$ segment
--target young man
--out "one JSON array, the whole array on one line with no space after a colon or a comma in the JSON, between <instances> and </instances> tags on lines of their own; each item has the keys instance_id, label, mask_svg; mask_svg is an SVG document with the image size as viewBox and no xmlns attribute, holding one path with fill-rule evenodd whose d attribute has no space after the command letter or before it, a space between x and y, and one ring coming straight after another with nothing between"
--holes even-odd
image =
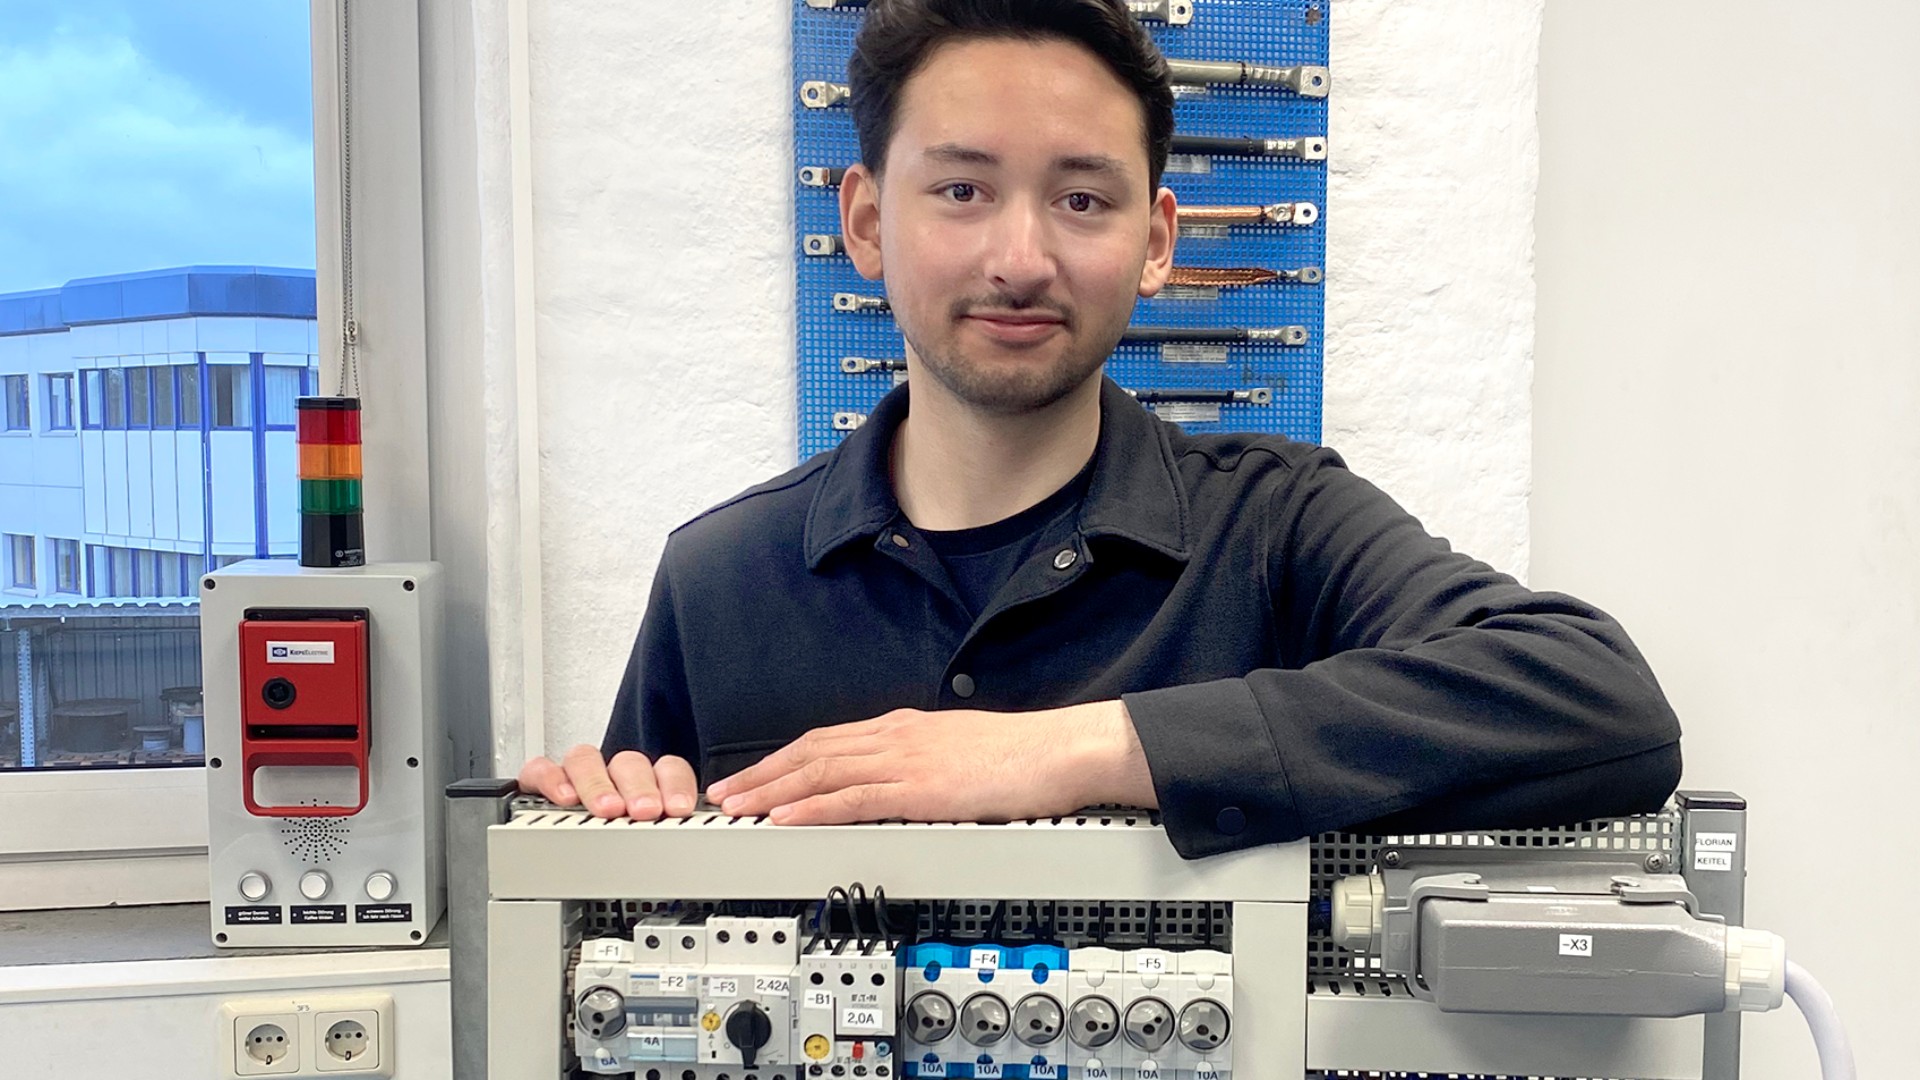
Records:
<instances>
[{"instance_id":1,"label":"young man","mask_svg":"<svg viewBox=\"0 0 1920 1080\"><path fill-rule=\"evenodd\" d=\"M1657 808L1679 779L1678 725L1651 673L1618 624L1569 596L1531 592L1438 540L1326 449L1258 435L1189 436L1151 416L1100 374L1135 305L1166 283L1175 240L1175 196L1159 184L1173 125L1165 63L1119 0L873 0L850 69L862 155L839 191L844 239L862 275L883 280L906 343L910 376L841 447L702 515L671 536L603 746L527 763L521 786L604 816L690 813L700 782L723 811L797 824L884 819L995 820L1063 814L1093 803L1159 807L1175 848L1190 858L1344 827L1429 828L1542 824Z\"/></svg>"}]
</instances>

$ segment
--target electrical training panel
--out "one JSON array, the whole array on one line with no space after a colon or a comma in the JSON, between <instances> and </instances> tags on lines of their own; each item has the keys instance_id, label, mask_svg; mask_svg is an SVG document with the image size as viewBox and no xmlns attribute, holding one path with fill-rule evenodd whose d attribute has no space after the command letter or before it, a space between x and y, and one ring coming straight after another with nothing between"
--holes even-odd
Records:
<instances>
[{"instance_id":1,"label":"electrical training panel","mask_svg":"<svg viewBox=\"0 0 1920 1080\"><path fill-rule=\"evenodd\" d=\"M448 803L456 1076L468 1080L630 1075L636 1080L1300 1080L1342 1073L1589 1077L1598 1080L1736 1080L1741 1011L1777 1006L1785 954L1773 935L1743 927L1745 803L1725 793L1684 793L1663 813L1544 829L1384 837L1337 835L1183 861L1152 811L1111 811L997 825L896 823L787 828L705 810L660 822L608 821L519 796L510 780L456 783Z\"/></svg>"},{"instance_id":2,"label":"electrical training panel","mask_svg":"<svg viewBox=\"0 0 1920 1080\"><path fill-rule=\"evenodd\" d=\"M1128 5L1169 61L1174 93L1175 141L1161 184L1175 193L1180 209L1173 278L1155 298L1138 300L1127 332L1107 363L1107 373L1163 418L1192 431L1256 431L1320 441L1325 298L1330 5L1323 0L1132 0ZM906 377L904 343L881 283L862 279L843 249L838 212L839 181L860 153L848 102L847 65L867 0L793 0L793 104L799 451L802 458L827 450L861 425L881 396Z\"/></svg>"}]
</instances>

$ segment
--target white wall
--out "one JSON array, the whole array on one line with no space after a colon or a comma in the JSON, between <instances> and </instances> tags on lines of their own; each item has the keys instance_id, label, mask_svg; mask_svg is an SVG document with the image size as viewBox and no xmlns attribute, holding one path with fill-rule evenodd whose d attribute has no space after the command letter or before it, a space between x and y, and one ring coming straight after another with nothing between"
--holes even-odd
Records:
<instances>
[{"instance_id":1,"label":"white wall","mask_svg":"<svg viewBox=\"0 0 1920 1080\"><path fill-rule=\"evenodd\" d=\"M543 588L545 748L599 739L667 531L694 514L795 460L788 40L786 4L620 5L551 0L528 5ZM1326 440L1458 546L1512 572L1526 573L1535 65L1541 0L1487 0L1438 12L1385 0L1333 4ZM512 772L524 713L510 669L520 653L502 641L523 605L512 582L491 582L497 767ZM505 128L504 0L476 0L479 129ZM505 162L479 157L483 234L512 196ZM489 514L511 514L518 488L501 476L489 480ZM514 330L505 319L484 330L494 349ZM483 270L496 284L504 262Z\"/></svg>"},{"instance_id":2,"label":"white wall","mask_svg":"<svg viewBox=\"0 0 1920 1080\"><path fill-rule=\"evenodd\" d=\"M1920 35L1920 8L1904 0L1865 0L1842 8L1781 0L1676 4L1625 0L1608 4L1552 3L1546 14L1541 60L1538 353L1533 550L1536 585L1574 590L1618 614L1644 648L1683 719L1688 786L1732 788L1751 799L1748 922L1786 935L1791 954L1828 984L1857 1041L1861 1076L1912 1075L1898 946L1920 917L1911 862L1912 772L1920 756L1920 324L1920 73L1910 54ZM1815 1076L1815 1061L1799 1018L1788 1011L1746 1021L1746 1080Z\"/></svg>"}]
</instances>

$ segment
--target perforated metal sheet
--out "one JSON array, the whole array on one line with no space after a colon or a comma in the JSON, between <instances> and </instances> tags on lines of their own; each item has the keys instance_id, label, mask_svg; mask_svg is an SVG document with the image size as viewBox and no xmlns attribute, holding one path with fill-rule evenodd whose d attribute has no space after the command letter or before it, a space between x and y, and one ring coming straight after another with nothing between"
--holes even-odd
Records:
<instances>
[{"instance_id":1,"label":"perforated metal sheet","mask_svg":"<svg viewBox=\"0 0 1920 1080\"><path fill-rule=\"evenodd\" d=\"M1214 390L1273 389L1272 403L1220 405L1216 421L1173 405L1163 413L1193 431L1250 430L1318 442L1321 426L1324 284L1275 283L1220 291L1216 299L1151 299L1137 304L1134 325L1198 327L1307 327L1304 347L1234 344L1223 362L1167 363L1158 345L1121 345L1108 364L1108 373L1129 389ZM838 234L837 187L805 186L796 178L794 256L797 266L798 442L802 458L836 446L849 423L836 430L834 415L864 417L895 381L887 372L847 375L840 370L841 357L903 358L901 337L888 314L834 312L833 294L883 295L881 284L861 279L846 256L807 256L804 237ZM1214 232L1216 239L1185 235L1176 245L1176 265L1206 267L1325 268L1326 163L1221 156L1197 159L1210 168L1204 175L1170 170L1164 182L1184 204L1213 205L1309 201L1323 213L1311 226L1238 226ZM1328 64L1327 4L1320 0L1197 0L1190 24L1145 23L1168 58L1239 61L1275 66ZM793 0L793 124L796 167L845 167L859 156L851 118L846 108L807 109L799 89L807 81L845 82L852 41L864 16L859 8L824 10ZM1272 89L1212 87L1178 92L1175 109L1177 134L1279 138L1326 135L1328 101Z\"/></svg>"}]
</instances>

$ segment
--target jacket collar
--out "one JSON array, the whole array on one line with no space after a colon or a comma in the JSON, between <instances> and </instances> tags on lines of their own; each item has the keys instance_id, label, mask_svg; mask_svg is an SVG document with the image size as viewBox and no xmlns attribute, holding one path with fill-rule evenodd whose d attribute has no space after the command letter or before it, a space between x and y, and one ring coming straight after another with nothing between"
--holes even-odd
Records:
<instances>
[{"instance_id":1,"label":"jacket collar","mask_svg":"<svg viewBox=\"0 0 1920 1080\"><path fill-rule=\"evenodd\" d=\"M1102 376L1101 423L1095 454L1094 471L1079 515L1080 530L1085 536L1115 536L1182 562L1188 557L1188 505L1169 440L1170 427L1151 415L1112 380ZM873 537L901 516L890 479L890 449L896 430L908 414L909 386L904 384L888 393L869 415L868 420L833 451L811 505L805 527L804 546L809 569L817 569L827 556L846 544Z\"/></svg>"}]
</instances>

